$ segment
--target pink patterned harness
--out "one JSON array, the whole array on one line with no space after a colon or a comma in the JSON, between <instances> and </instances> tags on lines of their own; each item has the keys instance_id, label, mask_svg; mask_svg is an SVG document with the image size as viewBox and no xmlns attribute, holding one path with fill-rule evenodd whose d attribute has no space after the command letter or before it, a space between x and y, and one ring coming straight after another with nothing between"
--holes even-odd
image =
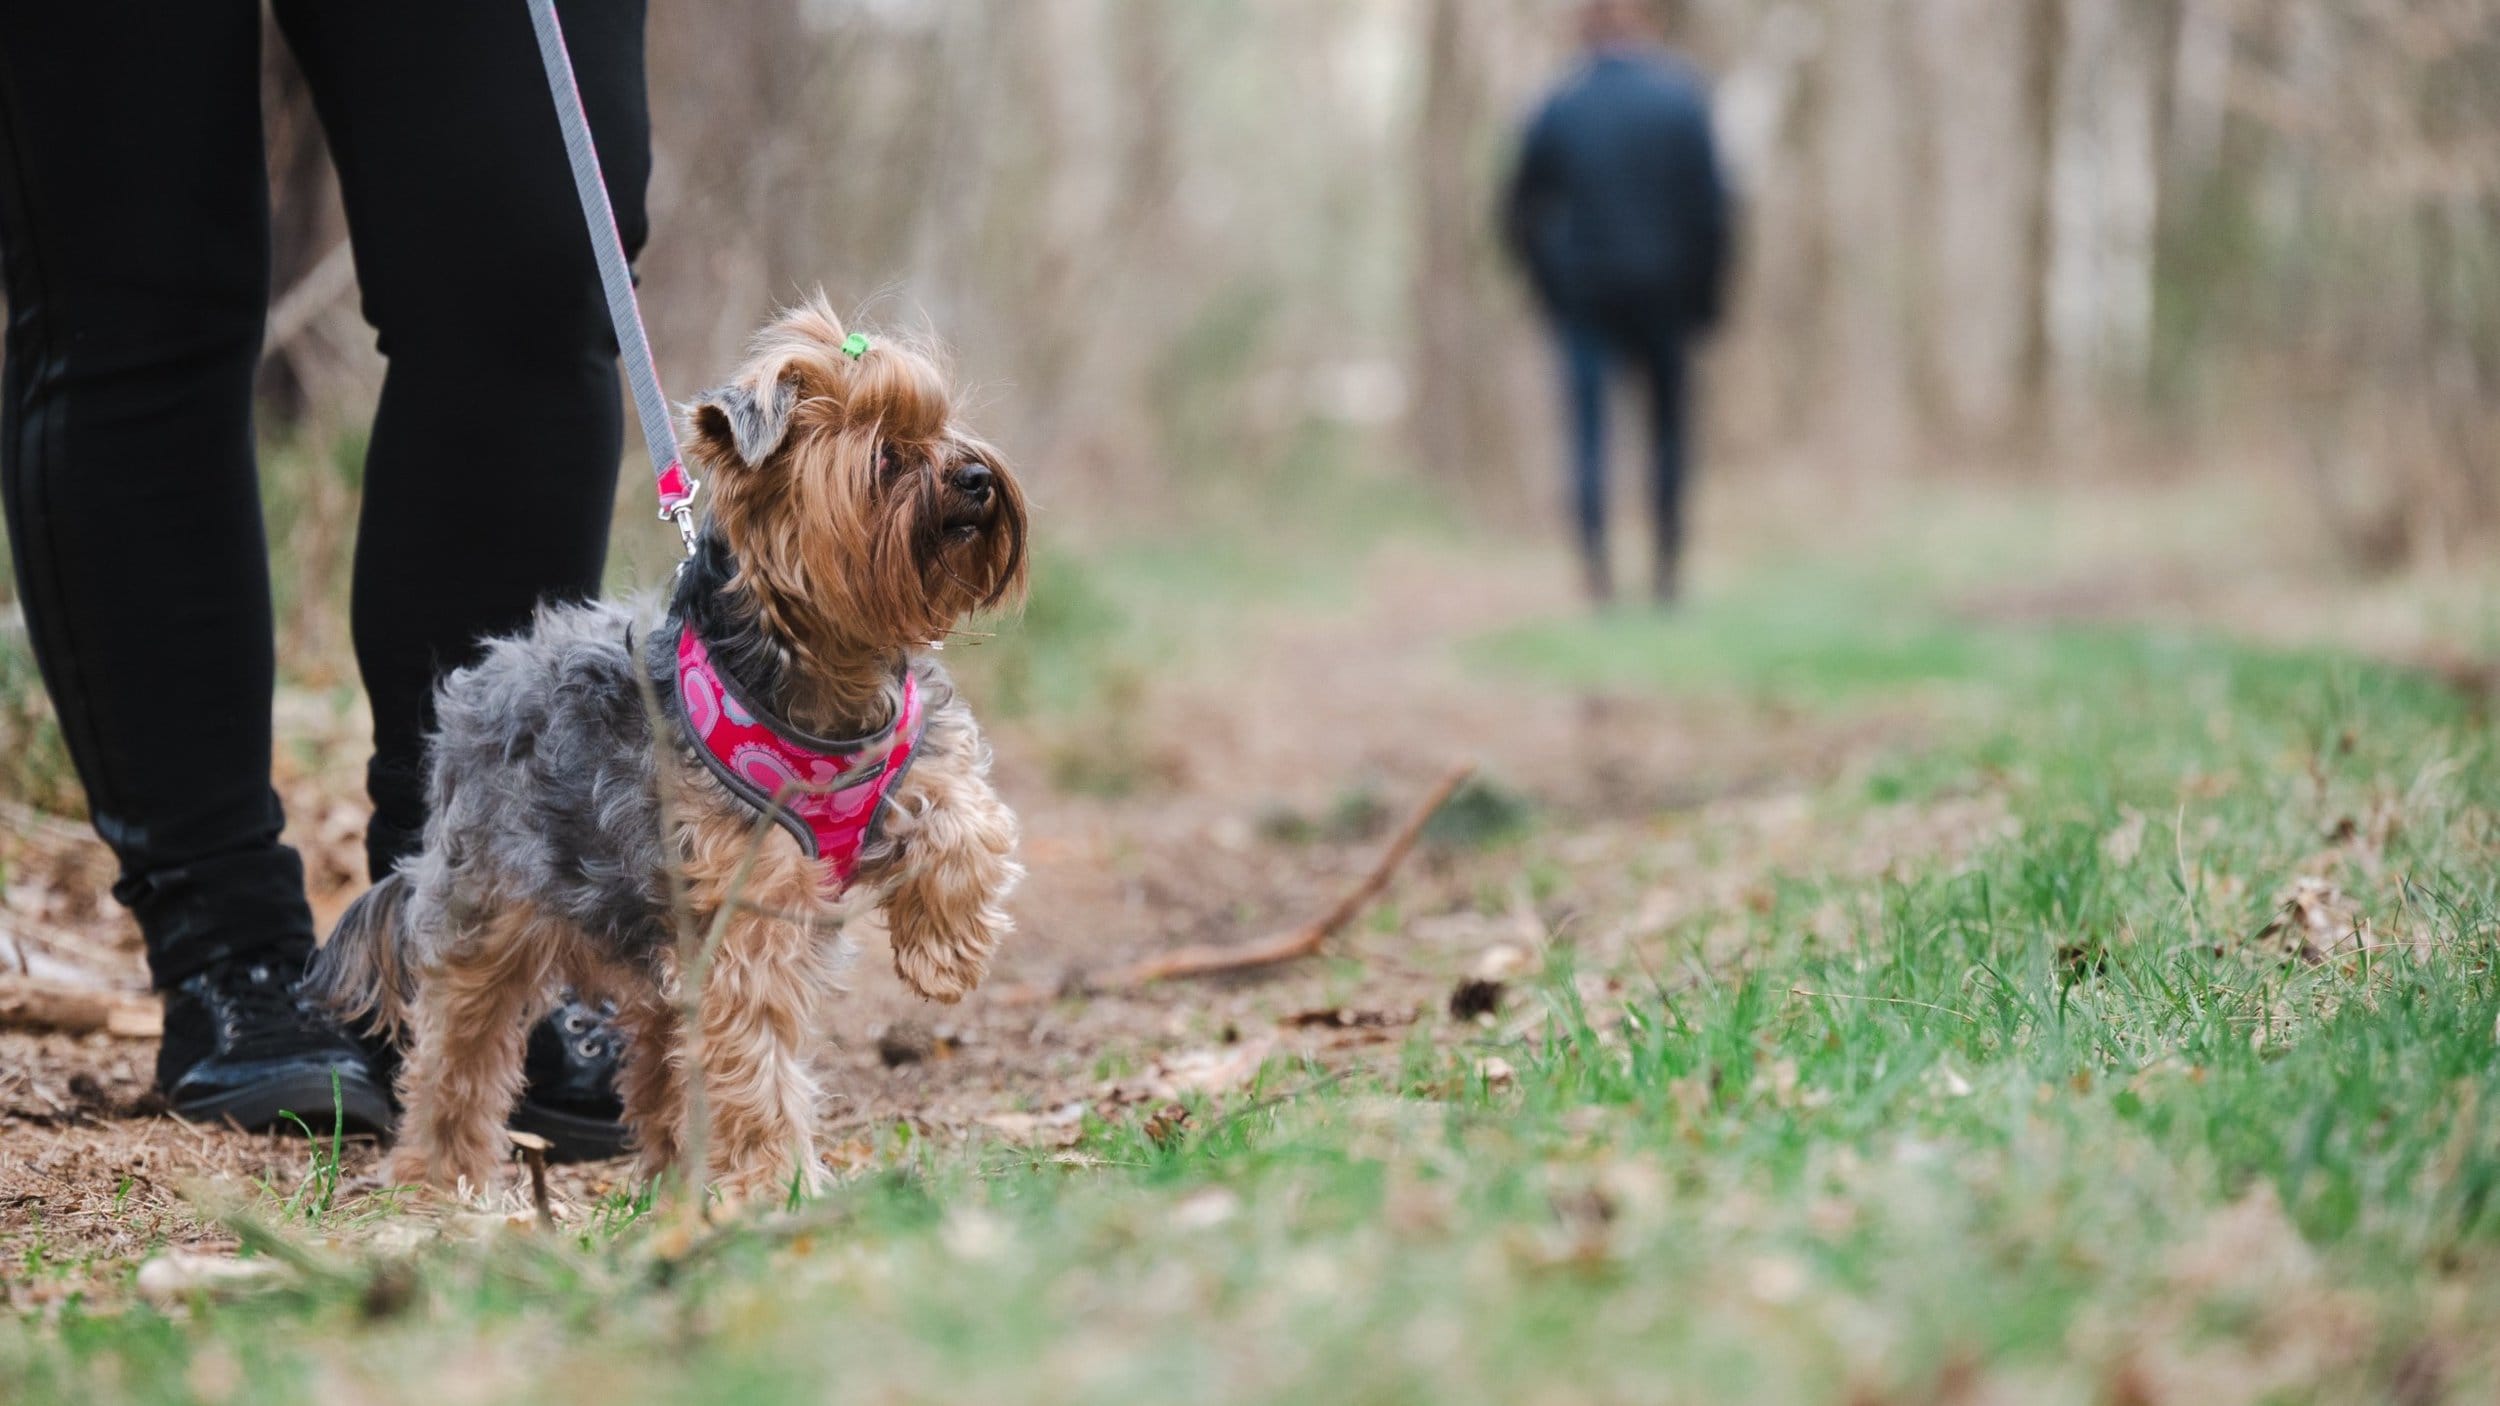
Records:
<instances>
[{"instance_id":1,"label":"pink patterned harness","mask_svg":"<svg viewBox=\"0 0 2500 1406\"><path fill-rule=\"evenodd\" d=\"M916 678L906 666L901 679L901 700L894 719L876 735L850 740L820 739L777 724L741 700L693 627L678 628L676 697L681 719L707 768L736 796L789 831L807 853L827 865L828 889L837 895L851 886L863 852L921 741L924 726Z\"/></svg>"}]
</instances>

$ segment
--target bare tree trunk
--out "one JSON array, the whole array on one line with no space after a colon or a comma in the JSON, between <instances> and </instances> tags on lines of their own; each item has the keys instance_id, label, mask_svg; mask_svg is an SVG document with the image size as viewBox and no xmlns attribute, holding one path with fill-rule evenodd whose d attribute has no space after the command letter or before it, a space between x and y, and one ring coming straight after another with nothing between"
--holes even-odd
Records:
<instances>
[{"instance_id":1,"label":"bare tree trunk","mask_svg":"<svg viewBox=\"0 0 2500 1406\"><path fill-rule=\"evenodd\" d=\"M2066 30L2058 93L2056 137L2050 167L2052 239L2048 289L2048 326L2052 376L2061 424L2073 436L2096 427L2105 393L2142 391L2151 349L2160 158L2158 120L2164 52L2144 6L2135 0L2065 0Z\"/></svg>"},{"instance_id":2,"label":"bare tree trunk","mask_svg":"<svg viewBox=\"0 0 2500 1406\"><path fill-rule=\"evenodd\" d=\"M1513 470L1512 446L1498 372L1499 325L1487 312L1486 244L1494 219L1495 190L1478 176L1477 151L1485 126L1478 9L1483 0L1424 0L1423 95L1415 137L1416 177L1412 436L1423 472L1459 487L1483 507Z\"/></svg>"},{"instance_id":3,"label":"bare tree trunk","mask_svg":"<svg viewBox=\"0 0 2500 1406\"><path fill-rule=\"evenodd\" d=\"M1825 333L1834 356L1830 413L1840 417L1824 427L1851 446L1846 465L1860 473L1900 462L1913 445L1913 345L1908 333L1910 144L1891 7L1843 2L1831 12L1827 70L1830 86L1819 141L1835 279L1825 311Z\"/></svg>"},{"instance_id":4,"label":"bare tree trunk","mask_svg":"<svg viewBox=\"0 0 2500 1406\"><path fill-rule=\"evenodd\" d=\"M262 90L268 177L271 189L271 265L273 300L282 301L345 239L344 217L324 135L314 111L310 87L274 26L266 26L263 43ZM265 422L274 427L292 426L308 417L325 387L314 383L289 346L273 344L260 372L257 393Z\"/></svg>"},{"instance_id":5,"label":"bare tree trunk","mask_svg":"<svg viewBox=\"0 0 2500 1406\"><path fill-rule=\"evenodd\" d=\"M1914 214L1926 222L1917 262L1926 351L1920 363L1929 378L1925 397L1933 425L1952 441L2002 446L2020 426L2022 357L2038 282L2028 257L2040 191L2026 59L2035 5L2008 5L1999 0L1920 0L1913 47L1927 100L1916 117L1928 157Z\"/></svg>"}]
</instances>

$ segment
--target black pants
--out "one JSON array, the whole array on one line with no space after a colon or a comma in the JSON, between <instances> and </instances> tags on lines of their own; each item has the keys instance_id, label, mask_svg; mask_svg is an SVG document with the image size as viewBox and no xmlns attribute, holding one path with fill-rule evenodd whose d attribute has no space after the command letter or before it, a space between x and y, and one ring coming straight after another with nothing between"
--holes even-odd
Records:
<instances>
[{"instance_id":1,"label":"black pants","mask_svg":"<svg viewBox=\"0 0 2500 1406\"><path fill-rule=\"evenodd\" d=\"M1640 373L1647 391L1652 435L1649 483L1655 549L1662 574L1671 574L1683 545L1683 500L1688 473L1687 402L1690 333L1686 323L1670 316L1566 315L1557 322L1571 419L1574 517L1584 558L1593 573L1602 571L1607 559L1607 506L1609 395L1614 369L1627 363Z\"/></svg>"},{"instance_id":2,"label":"black pants","mask_svg":"<svg viewBox=\"0 0 2500 1406\"><path fill-rule=\"evenodd\" d=\"M234 954L310 948L301 861L278 841L284 817L270 784L274 621L256 474L251 396L269 297L269 214L259 102L260 0L0 0L0 236L9 306L0 430L0 487L32 644L101 835L121 860L120 898L137 913L160 986ZM599 588L623 436L614 347L525 9L519 0L276 0L276 16L307 77L339 169L364 306L389 366L370 440L353 578L352 633L375 721L370 856L379 875L413 847L424 820L422 753L434 682L488 635L522 626L540 598L590 595ZM641 0L570 0L562 12L621 223L639 249L649 162Z\"/></svg>"}]
</instances>

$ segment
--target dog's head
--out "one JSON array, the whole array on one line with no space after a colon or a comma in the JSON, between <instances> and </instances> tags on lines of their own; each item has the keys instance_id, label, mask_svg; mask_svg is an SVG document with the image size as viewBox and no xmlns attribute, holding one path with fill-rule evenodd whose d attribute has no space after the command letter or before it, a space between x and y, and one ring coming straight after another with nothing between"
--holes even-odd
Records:
<instances>
[{"instance_id":1,"label":"dog's head","mask_svg":"<svg viewBox=\"0 0 2500 1406\"><path fill-rule=\"evenodd\" d=\"M734 587L750 592L768 627L804 653L907 648L940 638L965 614L1018 600L1026 579L1026 509L1021 486L1004 458L956 422L949 379L931 353L881 336L852 355L845 327L819 300L782 313L757 336L749 359L729 383L701 397L690 407L691 455L708 477L712 520L739 563Z\"/></svg>"}]
</instances>

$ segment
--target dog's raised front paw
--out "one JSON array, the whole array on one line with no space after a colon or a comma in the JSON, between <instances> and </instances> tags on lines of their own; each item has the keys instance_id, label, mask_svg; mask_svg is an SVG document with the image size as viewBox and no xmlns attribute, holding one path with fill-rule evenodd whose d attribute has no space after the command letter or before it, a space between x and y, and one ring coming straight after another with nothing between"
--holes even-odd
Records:
<instances>
[{"instance_id":1,"label":"dog's raised front paw","mask_svg":"<svg viewBox=\"0 0 2500 1406\"><path fill-rule=\"evenodd\" d=\"M987 973L987 954L968 951L962 947L897 944L894 949L894 965L897 976L921 996L945 1004L956 1004L978 987Z\"/></svg>"}]
</instances>

